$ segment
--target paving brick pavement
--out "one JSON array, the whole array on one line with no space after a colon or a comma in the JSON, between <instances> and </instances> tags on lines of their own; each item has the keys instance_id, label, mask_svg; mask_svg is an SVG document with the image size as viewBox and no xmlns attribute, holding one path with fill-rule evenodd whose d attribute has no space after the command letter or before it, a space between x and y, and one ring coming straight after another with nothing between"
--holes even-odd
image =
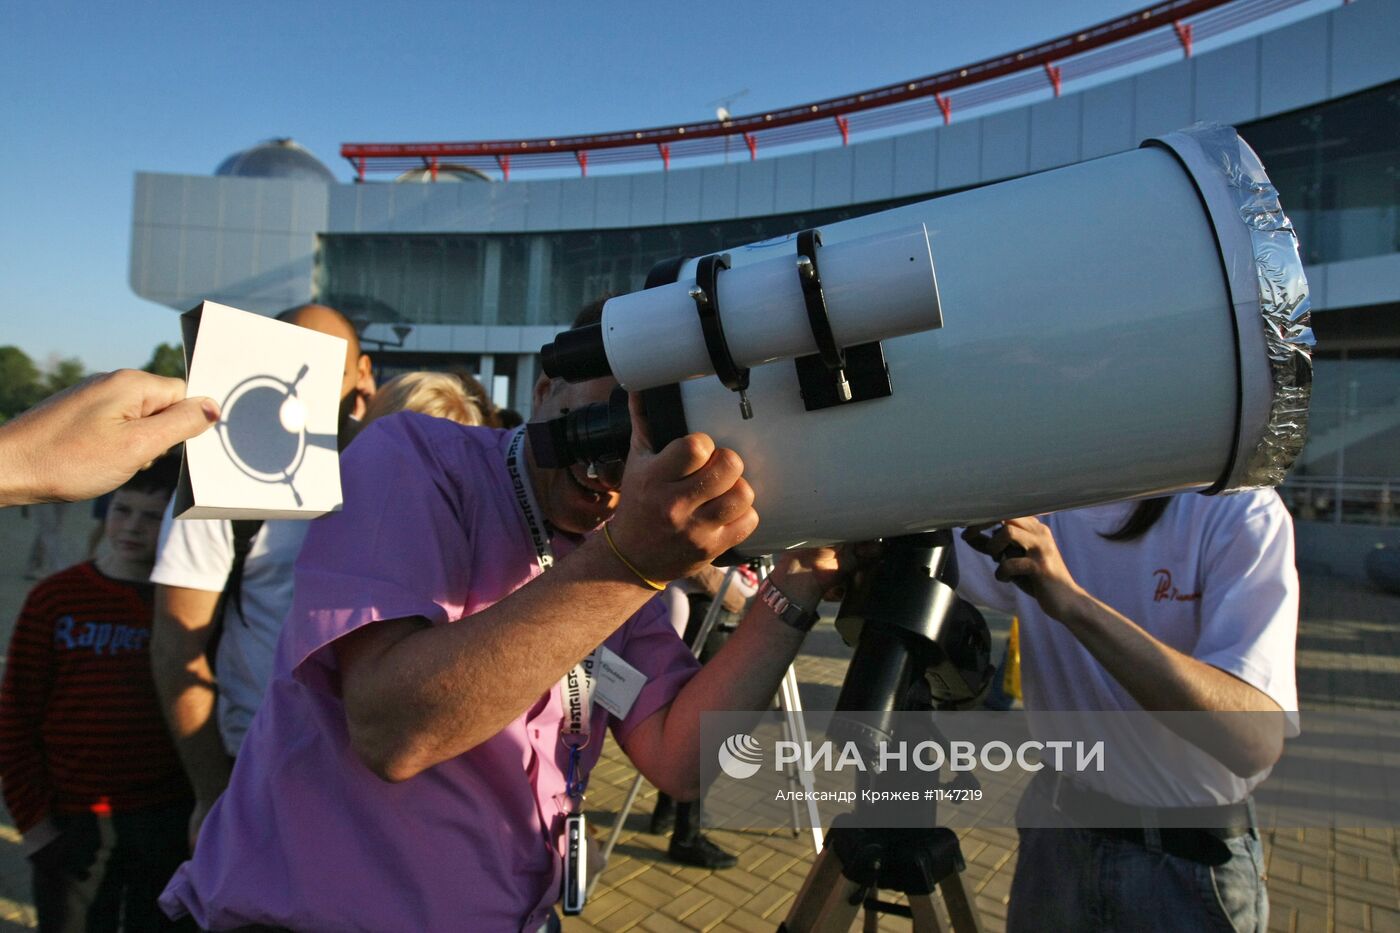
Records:
<instances>
[{"instance_id":1,"label":"paving brick pavement","mask_svg":"<svg viewBox=\"0 0 1400 933\"><path fill-rule=\"evenodd\" d=\"M665 859L666 839L646 832L654 794L648 787L625 825L614 861L600 877L597 898L580 918L565 922L566 931L670 930L679 928L693 930L774 930L787 911L813 859L810 837L794 838L790 833L710 830L713 840L739 855L739 867L714 874L674 866ZM1356 830L1280 830L1263 834L1271 901L1270 930L1300 933L1337 930L1400 931L1400 861L1395 828ZM1301 708L1400 709L1400 599L1336 577L1305 578L1298 646ZM1013 829L975 829L960 838L968 867L964 877L988 933L1004 930L1017 841ZM826 621L815 630L796 665L805 707L832 709L849 653ZM611 745L595 774L589 793L590 817L601 834L610 830L635 772ZM880 930L908 930L908 921L881 917ZM625 909L636 902L650 907L643 920ZM989 617L1000 644L1007 620ZM725 887L705 883L706 877L730 882ZM654 905L665 894L672 899Z\"/></svg>"},{"instance_id":2,"label":"paving brick pavement","mask_svg":"<svg viewBox=\"0 0 1400 933\"><path fill-rule=\"evenodd\" d=\"M718 873L672 865L665 857L666 839L645 831L655 793L646 785L617 847L583 916L565 921L566 933L637 930L661 933L680 930L773 931L783 919L814 858L810 837L774 832L712 830L714 840L739 855L739 867ZM1400 865L1395 828L1356 830L1307 829L1266 833L1266 860L1271 896L1270 930L1304 933L1315 931L1400 931ZM1309 577L1304 579L1298 674L1302 709L1339 708L1400 709L1400 597L1378 594L1365 586L1333 578ZM968 866L964 878L988 933L1003 930L1016 845L1014 830L982 828L961 835ZM833 708L848 653L826 621L813 633L797 666L804 704L810 709ZM20 577L32 530L16 509L0 509L0 644L6 644L15 615L29 584ZM0 932L37 928L30 895L28 865L20 854L19 837L6 818L0 822ZM611 742L592 779L588 804L591 823L604 834L611 828L634 772ZM86 522L74 522L69 531L76 549L87 536ZM908 930L908 922L882 917L880 930ZM1004 638L1005 619L991 618L994 630Z\"/></svg>"}]
</instances>

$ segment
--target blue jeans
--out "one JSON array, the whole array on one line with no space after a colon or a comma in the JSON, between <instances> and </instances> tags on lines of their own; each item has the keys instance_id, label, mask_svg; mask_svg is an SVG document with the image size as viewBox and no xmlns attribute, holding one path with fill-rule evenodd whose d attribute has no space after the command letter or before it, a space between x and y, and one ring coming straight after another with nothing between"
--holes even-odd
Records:
<instances>
[{"instance_id":1,"label":"blue jeans","mask_svg":"<svg viewBox=\"0 0 1400 933\"><path fill-rule=\"evenodd\" d=\"M1080 828L1050 829L1023 828L1010 898L1008 933L1023 931L1239 931L1263 931L1267 929L1268 901L1264 880L1262 847L1256 830L1227 840L1232 859L1214 868L1131 841Z\"/></svg>"}]
</instances>

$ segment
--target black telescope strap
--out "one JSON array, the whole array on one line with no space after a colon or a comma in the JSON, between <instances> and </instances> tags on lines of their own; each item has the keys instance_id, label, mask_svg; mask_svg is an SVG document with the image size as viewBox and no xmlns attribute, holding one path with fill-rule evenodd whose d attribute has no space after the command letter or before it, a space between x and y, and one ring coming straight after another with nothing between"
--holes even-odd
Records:
<instances>
[{"instance_id":1,"label":"black telescope strap","mask_svg":"<svg viewBox=\"0 0 1400 933\"><path fill-rule=\"evenodd\" d=\"M798 256L806 259L810 265L810 272L800 271L799 278L810 327L822 361L829 369L836 370L844 368L846 364L844 351L837 344L832 330L821 281L817 255L818 249L822 244L820 231L814 228L801 231L797 236L796 249Z\"/></svg>"},{"instance_id":2,"label":"black telescope strap","mask_svg":"<svg viewBox=\"0 0 1400 933\"><path fill-rule=\"evenodd\" d=\"M750 372L748 368L740 368L734 361L724 334L717 297L717 282L720 269L730 269L729 254L713 254L699 259L696 272L696 291L691 293L695 302L708 352L716 374L724 386L732 391L742 391L748 388Z\"/></svg>"},{"instance_id":3,"label":"black telescope strap","mask_svg":"<svg viewBox=\"0 0 1400 933\"><path fill-rule=\"evenodd\" d=\"M648 289L674 283L679 279L680 272L687 261L687 257L682 255L657 262L649 271L644 284L644 289Z\"/></svg>"},{"instance_id":4,"label":"black telescope strap","mask_svg":"<svg viewBox=\"0 0 1400 933\"><path fill-rule=\"evenodd\" d=\"M642 402L654 451L659 451L672 441L689 433L680 387L676 382L640 391ZM684 255L656 263L649 272L644 285L648 289L676 283L687 260Z\"/></svg>"}]
</instances>

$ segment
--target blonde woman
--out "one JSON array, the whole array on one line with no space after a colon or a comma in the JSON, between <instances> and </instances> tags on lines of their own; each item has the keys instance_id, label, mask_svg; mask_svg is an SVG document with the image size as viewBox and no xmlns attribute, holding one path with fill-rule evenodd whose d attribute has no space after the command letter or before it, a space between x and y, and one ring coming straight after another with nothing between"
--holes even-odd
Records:
<instances>
[{"instance_id":1,"label":"blonde woman","mask_svg":"<svg viewBox=\"0 0 1400 933\"><path fill-rule=\"evenodd\" d=\"M413 411L470 426L486 425L486 419L480 407L470 398L457 377L443 373L419 371L401 374L381 385L368 406L360 430L378 418L401 411Z\"/></svg>"}]
</instances>

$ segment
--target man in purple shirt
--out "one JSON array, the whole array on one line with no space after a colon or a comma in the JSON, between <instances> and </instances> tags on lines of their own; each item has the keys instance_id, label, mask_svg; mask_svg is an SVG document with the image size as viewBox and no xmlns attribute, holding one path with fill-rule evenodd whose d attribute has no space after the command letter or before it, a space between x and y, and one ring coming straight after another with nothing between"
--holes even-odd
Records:
<instances>
[{"instance_id":1,"label":"man in purple shirt","mask_svg":"<svg viewBox=\"0 0 1400 933\"><path fill-rule=\"evenodd\" d=\"M552 924L560 889L562 829L610 728L630 758L655 786L683 800L699 794L699 714L704 710L765 709L813 620L818 599L850 569L846 555L827 549L793 553L774 573L769 601L757 600L724 650L700 670L671 628L654 588L693 573L750 534L758 522L739 456L694 433L652 452L634 406L634 440L623 478L581 468L538 469L518 433L468 427L410 414L380 420L343 455L344 509L315 523L297 564L295 600L282 634L272 685L244 743L228 788L205 822L194 857L174 877L161 902L171 914L189 913L207 930L255 924L299 930L539 930ZM534 388L537 420L606 398L616 383L607 379L574 385L542 378ZM581 705L575 689L600 662L623 672L621 690L598 679L590 714L570 717Z\"/></svg>"}]
</instances>

